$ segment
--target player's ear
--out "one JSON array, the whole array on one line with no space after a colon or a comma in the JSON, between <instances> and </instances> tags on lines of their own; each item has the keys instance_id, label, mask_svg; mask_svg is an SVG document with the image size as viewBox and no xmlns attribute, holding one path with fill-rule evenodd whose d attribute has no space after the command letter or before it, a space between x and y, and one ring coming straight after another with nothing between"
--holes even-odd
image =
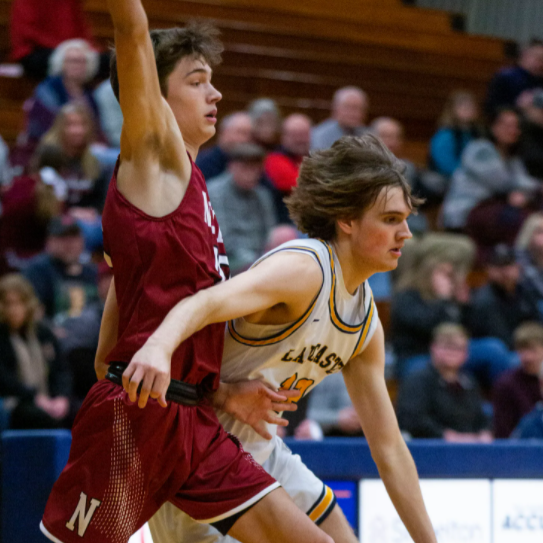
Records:
<instances>
[{"instance_id":1,"label":"player's ear","mask_svg":"<svg viewBox=\"0 0 543 543\"><path fill-rule=\"evenodd\" d=\"M353 227L353 223L354 221L350 219L349 220L343 219L338 219L336 223L336 228L340 230L344 233L349 235L352 233Z\"/></svg>"}]
</instances>

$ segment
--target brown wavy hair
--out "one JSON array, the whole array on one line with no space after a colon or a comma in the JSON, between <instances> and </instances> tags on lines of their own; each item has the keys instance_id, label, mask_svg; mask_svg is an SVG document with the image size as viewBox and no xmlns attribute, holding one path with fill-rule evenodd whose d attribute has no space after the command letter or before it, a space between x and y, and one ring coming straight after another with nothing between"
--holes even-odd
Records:
<instances>
[{"instance_id":1,"label":"brown wavy hair","mask_svg":"<svg viewBox=\"0 0 543 543\"><path fill-rule=\"evenodd\" d=\"M27 315L24 327L28 331L34 328L40 308L40 303L36 295L32 284L24 277L20 274L14 273L10 273L0 278L0 322L5 323L7 322L4 310L4 303L6 296L9 292L15 292L21 299L26 307Z\"/></svg>"},{"instance_id":2,"label":"brown wavy hair","mask_svg":"<svg viewBox=\"0 0 543 543\"><path fill-rule=\"evenodd\" d=\"M360 218L361 214L374 204L382 190L397 187L402 189L407 205L414 210L424 202L411 193L411 189L403 174L405 167L385 146L378 138L370 134L359 137L345 135L329 149L316 151L304 159L300 169L297 186L285 201L292 219L299 230L313 238L319 238L330 241L336 237L336 221Z\"/></svg>"},{"instance_id":3,"label":"brown wavy hair","mask_svg":"<svg viewBox=\"0 0 543 543\"><path fill-rule=\"evenodd\" d=\"M156 29L150 31L150 35L155 57L161 92L163 96L167 98L167 80L177 65L184 57L201 58L212 68L220 64L223 46L218 37L220 33L218 29L209 23L196 21L191 21L188 25L182 28ZM110 70L110 80L115 96L119 101L119 85L117 69L117 58L114 48L111 53Z\"/></svg>"}]
</instances>

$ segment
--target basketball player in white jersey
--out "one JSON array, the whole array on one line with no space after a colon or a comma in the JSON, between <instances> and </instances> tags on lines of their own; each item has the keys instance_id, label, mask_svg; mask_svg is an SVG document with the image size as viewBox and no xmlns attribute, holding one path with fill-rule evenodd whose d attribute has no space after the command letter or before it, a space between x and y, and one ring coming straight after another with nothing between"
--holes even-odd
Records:
<instances>
[{"instance_id":1,"label":"basketball player in white jersey","mask_svg":"<svg viewBox=\"0 0 543 543\"><path fill-rule=\"evenodd\" d=\"M220 380L226 384L214 398L215 405L224 407L229 383L258 379L277 389L297 389L303 397L328 375L341 371L373 456L391 499L415 543L436 543L436 538L422 499L416 468L400 432L384 379L384 336L367 279L374 273L396 269L403 243L412 236L405 220L418 203L402 175L403 167L378 139L369 135L360 138L344 137L330 149L316 152L302 163L298 186L287 202L292 217L301 231L307 233L311 239L288 242L264 256L249 270L229 281L200 292L178 304L133 359L133 365L154 360L154 365L168 365L172 353L181 342L209 323L228 321ZM219 418L225 429L238 437L246 450L273 476L281 483L297 505L338 543L356 543L356 538L336 503L332 492L287 448L276 434L276 426L268 423L265 430L247 424L218 409ZM206 525L200 524L167 503L149 522L154 543L203 543L235 541ZM245 398L229 397L229 411L244 419ZM273 436L270 441L261 436L267 432ZM238 410L231 407L239 401Z\"/></svg>"}]
</instances>

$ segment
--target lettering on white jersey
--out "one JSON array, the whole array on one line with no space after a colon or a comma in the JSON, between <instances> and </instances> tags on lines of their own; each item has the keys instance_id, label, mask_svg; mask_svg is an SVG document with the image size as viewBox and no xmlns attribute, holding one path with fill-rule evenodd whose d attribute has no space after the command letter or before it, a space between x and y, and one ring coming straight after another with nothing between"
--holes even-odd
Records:
<instances>
[{"instance_id":1,"label":"lettering on white jersey","mask_svg":"<svg viewBox=\"0 0 543 543\"><path fill-rule=\"evenodd\" d=\"M91 498L89 509L87 511L87 495L83 492L81 492L78 504L70 520L66 524L66 526L69 530L74 531L76 521L78 521L78 528L77 532L80 537L83 537L88 527L97 508L101 505L101 501L94 498Z\"/></svg>"}]
</instances>

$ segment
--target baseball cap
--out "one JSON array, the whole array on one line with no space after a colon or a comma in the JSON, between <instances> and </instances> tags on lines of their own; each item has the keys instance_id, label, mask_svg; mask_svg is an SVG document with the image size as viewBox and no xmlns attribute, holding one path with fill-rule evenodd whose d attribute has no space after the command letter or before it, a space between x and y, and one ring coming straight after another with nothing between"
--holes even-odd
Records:
<instances>
[{"instance_id":1,"label":"baseball cap","mask_svg":"<svg viewBox=\"0 0 543 543\"><path fill-rule=\"evenodd\" d=\"M516 263L516 256L515 252L513 248L505 244L499 244L494 246L491 253L488 264L492 266L500 267L505 266L511 265Z\"/></svg>"},{"instance_id":2,"label":"baseball cap","mask_svg":"<svg viewBox=\"0 0 543 543\"><path fill-rule=\"evenodd\" d=\"M49 223L48 232L50 236L60 237L74 235L80 235L81 231L80 227L74 218L68 215L61 216L52 218Z\"/></svg>"}]
</instances>

